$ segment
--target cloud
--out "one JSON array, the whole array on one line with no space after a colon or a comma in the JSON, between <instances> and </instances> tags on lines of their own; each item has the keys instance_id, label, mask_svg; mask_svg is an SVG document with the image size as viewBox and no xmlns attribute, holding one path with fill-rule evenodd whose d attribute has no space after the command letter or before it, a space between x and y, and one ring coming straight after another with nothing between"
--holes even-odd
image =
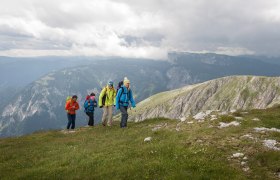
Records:
<instances>
[{"instance_id":1,"label":"cloud","mask_svg":"<svg viewBox=\"0 0 280 180\"><path fill-rule=\"evenodd\" d=\"M108 56L141 57L165 59L168 51L176 50L181 51L197 51L223 53L232 55L249 54L279 55L280 51L280 4L278 0L265 1L261 0L230 0L226 2L221 0L194 0L188 1L178 0L174 1L160 0L143 1L133 0L79 0L62 0L58 1L52 0L11 0L7 1L1 0L0 13L0 55L15 56L65 55Z\"/></svg>"},{"instance_id":2,"label":"cloud","mask_svg":"<svg viewBox=\"0 0 280 180\"><path fill-rule=\"evenodd\" d=\"M230 47L218 47L216 51L213 51L218 54L222 54L233 55L233 56L238 55L252 55L256 52L246 49L247 48L243 48L237 47L238 48Z\"/></svg>"}]
</instances>

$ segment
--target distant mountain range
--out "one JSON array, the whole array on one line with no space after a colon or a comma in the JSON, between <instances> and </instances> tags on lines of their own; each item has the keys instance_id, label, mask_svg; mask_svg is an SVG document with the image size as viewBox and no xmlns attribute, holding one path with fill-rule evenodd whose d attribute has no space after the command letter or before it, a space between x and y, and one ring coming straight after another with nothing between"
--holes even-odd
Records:
<instances>
[{"instance_id":1,"label":"distant mountain range","mask_svg":"<svg viewBox=\"0 0 280 180\"><path fill-rule=\"evenodd\" d=\"M29 84L43 76L53 71L59 70L61 69L79 66L89 64L93 60L102 58L78 57L36 57L32 58L32 57L28 58L10 57L6 57L0 56L0 88L5 87L23 87Z\"/></svg>"},{"instance_id":2,"label":"distant mountain range","mask_svg":"<svg viewBox=\"0 0 280 180\"><path fill-rule=\"evenodd\" d=\"M27 134L39 130L53 129L65 127L66 119L64 108L65 98L69 95L76 94L80 97L79 102L83 103L85 95L93 91L98 94L100 90L110 79L116 83L123 79L126 75L131 81L136 101L139 102L157 93L182 87L188 85L204 82L213 79L231 75L251 75L274 76L280 76L280 65L268 63L261 60L250 57L236 57L213 54L204 54L176 53L174 52L169 54L169 61L160 61L137 59L109 58L101 59L88 59L84 61L81 57L79 64L76 60L73 66L62 69L58 69L32 82L19 91L13 92L9 99L0 107L0 136L9 136ZM77 122L79 126L86 124L86 117L81 110L78 114ZM97 108L96 115L96 121L100 121L101 110ZM57 62L58 61L54 61L50 64Z\"/></svg>"}]
</instances>

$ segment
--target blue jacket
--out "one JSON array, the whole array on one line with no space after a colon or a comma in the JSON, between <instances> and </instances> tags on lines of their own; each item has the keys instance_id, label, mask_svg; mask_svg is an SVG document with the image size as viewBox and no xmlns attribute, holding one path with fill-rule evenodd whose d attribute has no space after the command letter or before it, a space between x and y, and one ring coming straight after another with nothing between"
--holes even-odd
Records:
<instances>
[{"instance_id":1,"label":"blue jacket","mask_svg":"<svg viewBox=\"0 0 280 180\"><path fill-rule=\"evenodd\" d=\"M97 103L96 100L92 100L90 99L85 101L84 106L85 110L83 111L88 112L94 112L94 107L97 107Z\"/></svg>"},{"instance_id":2,"label":"blue jacket","mask_svg":"<svg viewBox=\"0 0 280 180\"><path fill-rule=\"evenodd\" d=\"M129 92L128 89L124 86L120 86L122 87L118 90L116 98L116 109L119 109L121 105L122 106L127 107L129 106L129 102L131 102L132 107L136 107L135 102L133 98L132 90L130 88Z\"/></svg>"}]
</instances>

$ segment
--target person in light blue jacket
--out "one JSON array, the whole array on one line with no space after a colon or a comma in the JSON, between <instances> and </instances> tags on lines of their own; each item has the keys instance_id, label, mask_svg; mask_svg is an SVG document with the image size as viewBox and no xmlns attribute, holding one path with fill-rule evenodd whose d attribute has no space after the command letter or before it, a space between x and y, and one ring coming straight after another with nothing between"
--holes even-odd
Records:
<instances>
[{"instance_id":1,"label":"person in light blue jacket","mask_svg":"<svg viewBox=\"0 0 280 180\"><path fill-rule=\"evenodd\" d=\"M127 127L127 123L128 115L127 110L129 106L129 103L131 103L131 105L134 109L136 107L132 92L132 91L130 88L130 82L128 78L126 77L125 76L123 83L123 84L119 90L118 90L116 98L116 107L117 111L119 108L121 112L121 120L120 127L123 128Z\"/></svg>"},{"instance_id":2,"label":"person in light blue jacket","mask_svg":"<svg viewBox=\"0 0 280 180\"><path fill-rule=\"evenodd\" d=\"M84 104L84 109L86 110L84 110L87 116L89 117L88 126L94 126L94 111L96 106L97 108L97 101L95 99L95 94L93 93L91 93L90 96L87 96L85 101Z\"/></svg>"}]
</instances>

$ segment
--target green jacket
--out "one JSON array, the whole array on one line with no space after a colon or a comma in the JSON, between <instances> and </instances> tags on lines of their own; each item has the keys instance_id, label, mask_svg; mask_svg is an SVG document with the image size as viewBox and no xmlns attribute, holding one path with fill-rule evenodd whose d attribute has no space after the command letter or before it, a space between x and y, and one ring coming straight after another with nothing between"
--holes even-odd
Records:
<instances>
[{"instance_id":1,"label":"green jacket","mask_svg":"<svg viewBox=\"0 0 280 180\"><path fill-rule=\"evenodd\" d=\"M100 94L99 96L99 100L98 102L99 106L102 106L102 98L105 94L106 93L105 107L106 106L111 106L116 104L116 91L113 87L111 90L108 86L104 88L103 89Z\"/></svg>"}]
</instances>

